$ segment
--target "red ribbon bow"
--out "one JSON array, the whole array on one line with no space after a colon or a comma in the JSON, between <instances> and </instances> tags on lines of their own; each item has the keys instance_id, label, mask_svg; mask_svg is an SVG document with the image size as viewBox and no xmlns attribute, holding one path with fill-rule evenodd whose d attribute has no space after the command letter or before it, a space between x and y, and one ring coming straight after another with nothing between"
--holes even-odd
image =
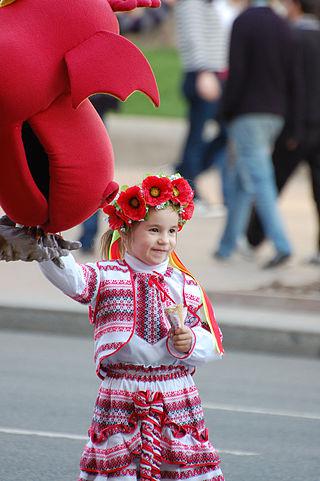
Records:
<instances>
[{"instance_id":1,"label":"red ribbon bow","mask_svg":"<svg viewBox=\"0 0 320 481\"><path fill-rule=\"evenodd\" d=\"M164 276L161 274L156 274L152 275L149 280L148 283L150 287L154 286L159 290L160 294L161 301L163 302L167 299L170 299L174 304L174 301L166 291L164 287Z\"/></svg>"},{"instance_id":2,"label":"red ribbon bow","mask_svg":"<svg viewBox=\"0 0 320 481\"><path fill-rule=\"evenodd\" d=\"M141 448L140 471L140 481L157 481L161 479L160 465L162 461L161 454L161 431L164 417L163 396L161 392L155 392L147 390L134 393L132 398L134 403L135 411L136 416L141 420Z\"/></svg>"}]
</instances>

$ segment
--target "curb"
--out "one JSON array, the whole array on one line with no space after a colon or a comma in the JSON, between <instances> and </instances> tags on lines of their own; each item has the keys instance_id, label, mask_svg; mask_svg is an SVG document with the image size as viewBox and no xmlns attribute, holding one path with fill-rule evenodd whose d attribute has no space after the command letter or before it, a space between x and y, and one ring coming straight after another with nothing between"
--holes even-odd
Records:
<instances>
[{"instance_id":1,"label":"curb","mask_svg":"<svg viewBox=\"0 0 320 481\"><path fill-rule=\"evenodd\" d=\"M227 321L223 321L223 315L220 316L219 323L223 332L225 351L236 350L251 352L260 352L311 358L320 358L320 332L306 332L293 327L285 329L281 328L270 328L260 325L255 326L251 325L239 324L238 318L243 317L243 309L239 308L239 314L229 315ZM78 337L92 337L93 328L90 324L86 313L79 311L70 311L29 308L8 307L0 306L0 329L37 333ZM246 306L246 310L250 312L250 307ZM214 295L216 302L218 296ZM232 315L236 316L233 321Z\"/></svg>"},{"instance_id":2,"label":"curb","mask_svg":"<svg viewBox=\"0 0 320 481\"><path fill-rule=\"evenodd\" d=\"M320 297L306 296L299 296L292 297L279 294L265 294L260 292L248 291L230 291L226 292L216 291L206 291L213 304L219 304L233 306L239 306L251 308L254 307L270 308L274 310L292 311L296 311L312 313L320 313ZM319 330L320 328L320 317L319 319Z\"/></svg>"}]
</instances>

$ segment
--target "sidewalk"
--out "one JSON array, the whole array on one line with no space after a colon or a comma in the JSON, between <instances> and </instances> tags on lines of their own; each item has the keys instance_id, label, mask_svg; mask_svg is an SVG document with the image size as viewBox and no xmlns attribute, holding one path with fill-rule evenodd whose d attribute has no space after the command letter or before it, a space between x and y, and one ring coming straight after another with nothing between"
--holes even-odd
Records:
<instances>
[{"instance_id":1,"label":"sidewalk","mask_svg":"<svg viewBox=\"0 0 320 481\"><path fill-rule=\"evenodd\" d=\"M264 272L260 267L272 254L271 246L266 244L258 252L254 261L248 261L237 254L229 262L219 262L213 259L212 254L224 224L224 217L206 218L195 217L180 233L177 251L184 262L205 287L214 303L216 314L223 330L227 348L251 349L316 357L320 356L320 268L305 263L305 258L313 253L316 235L316 222L306 169L302 168L292 180L281 198L281 208L288 232L294 246L295 255L288 266ZM42 278L36 264L8 263L0 262L0 328L32 329L71 334L87 335L91 329L86 322L86 309L65 297ZM133 118L112 116L108 123L110 136L114 146L116 159L115 178L120 184L138 182L144 174L162 172L169 173L179 153L185 130L184 122L178 120ZM214 171L203 176L199 181L199 185L206 198L213 204L220 202L219 179ZM77 227L63 234L69 239L77 239L81 228ZM94 260L77 252L76 257L80 262ZM107 227L101 216L101 232Z\"/></svg>"}]
</instances>

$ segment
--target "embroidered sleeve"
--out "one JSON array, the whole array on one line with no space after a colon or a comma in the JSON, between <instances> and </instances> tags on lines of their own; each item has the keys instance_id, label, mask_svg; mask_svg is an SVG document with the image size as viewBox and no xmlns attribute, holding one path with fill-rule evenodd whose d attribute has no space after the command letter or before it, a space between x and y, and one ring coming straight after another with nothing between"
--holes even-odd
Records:
<instances>
[{"instance_id":1,"label":"embroidered sleeve","mask_svg":"<svg viewBox=\"0 0 320 481\"><path fill-rule=\"evenodd\" d=\"M170 291L177 303L181 302L188 307L188 312L185 321L185 325L190 328L193 334L193 340L192 345L188 353L181 353L175 350L171 339L167 338L167 350L174 358L181 359L185 363L192 366L197 366L212 360L221 358L215 339L206 320L201 297L201 291L197 282L191 276L178 272L174 269L170 277L167 281L170 285Z\"/></svg>"},{"instance_id":2,"label":"embroidered sleeve","mask_svg":"<svg viewBox=\"0 0 320 481\"><path fill-rule=\"evenodd\" d=\"M194 361L194 365L198 365L203 363L222 358L222 354L220 353L216 343L215 337L212 333L209 326L205 316L203 304L201 303L195 313L198 323L191 326L194 334L196 337L196 343L192 355L189 359Z\"/></svg>"},{"instance_id":3,"label":"embroidered sleeve","mask_svg":"<svg viewBox=\"0 0 320 481\"><path fill-rule=\"evenodd\" d=\"M222 354L220 354L217 348L214 336L208 331L199 325L192 329L194 335L196 339L195 343L194 348L191 354L188 358L188 363L194 366L198 366L205 363L222 358Z\"/></svg>"},{"instance_id":4,"label":"embroidered sleeve","mask_svg":"<svg viewBox=\"0 0 320 481\"><path fill-rule=\"evenodd\" d=\"M185 302L189 307L188 313L185 324L192 329L195 339L194 345L187 358L187 362L195 366L217 359L222 357L217 346L215 336L212 334L206 318L201 297L201 291L198 284L190 276L186 275L185 280L184 294Z\"/></svg>"},{"instance_id":5,"label":"embroidered sleeve","mask_svg":"<svg viewBox=\"0 0 320 481\"><path fill-rule=\"evenodd\" d=\"M63 258L64 266L66 266L62 269L58 268L52 261L47 261L39 263L40 269L49 281L67 295L77 301L84 304L89 304L93 302L97 294L100 280L99 270L96 264L77 264L72 254L70 254Z\"/></svg>"},{"instance_id":6,"label":"embroidered sleeve","mask_svg":"<svg viewBox=\"0 0 320 481\"><path fill-rule=\"evenodd\" d=\"M83 304L88 304L92 302L96 294L98 289L99 279L99 271L94 264L81 264L80 267L82 271L82 275L83 287L80 293L71 296L73 299Z\"/></svg>"}]
</instances>

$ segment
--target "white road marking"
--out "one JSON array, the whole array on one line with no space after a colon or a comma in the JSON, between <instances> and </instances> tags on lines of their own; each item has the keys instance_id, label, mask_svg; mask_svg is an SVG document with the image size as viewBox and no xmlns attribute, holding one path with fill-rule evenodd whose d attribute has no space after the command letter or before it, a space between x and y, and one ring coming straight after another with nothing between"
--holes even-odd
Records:
<instances>
[{"instance_id":1,"label":"white road marking","mask_svg":"<svg viewBox=\"0 0 320 481\"><path fill-rule=\"evenodd\" d=\"M43 437L60 439L77 440L86 441L88 436L66 433L39 431L29 430L0 427L0 433L7 434L19 435L28 436L36 436ZM218 449L219 453L235 455L236 456L254 456L259 455L259 453L243 451Z\"/></svg>"},{"instance_id":2,"label":"white road marking","mask_svg":"<svg viewBox=\"0 0 320 481\"><path fill-rule=\"evenodd\" d=\"M258 456L261 454L256 452L243 451L227 450L221 449L217 449L218 453L221 454L229 454L237 456Z\"/></svg>"},{"instance_id":3,"label":"white road marking","mask_svg":"<svg viewBox=\"0 0 320 481\"><path fill-rule=\"evenodd\" d=\"M63 439L76 440L87 440L88 438L87 436L74 434L54 432L41 431L27 430L19 429L15 429L0 427L0 433L9 434L21 435L30 436L35 436L53 438Z\"/></svg>"},{"instance_id":4,"label":"white road marking","mask_svg":"<svg viewBox=\"0 0 320 481\"><path fill-rule=\"evenodd\" d=\"M256 408L248 408L240 406L224 405L217 404L206 402L202 403L203 407L207 409L227 411L243 413L254 414L277 416L306 419L313 420L320 420L320 414L307 413L290 411L285 411L271 410Z\"/></svg>"}]
</instances>

